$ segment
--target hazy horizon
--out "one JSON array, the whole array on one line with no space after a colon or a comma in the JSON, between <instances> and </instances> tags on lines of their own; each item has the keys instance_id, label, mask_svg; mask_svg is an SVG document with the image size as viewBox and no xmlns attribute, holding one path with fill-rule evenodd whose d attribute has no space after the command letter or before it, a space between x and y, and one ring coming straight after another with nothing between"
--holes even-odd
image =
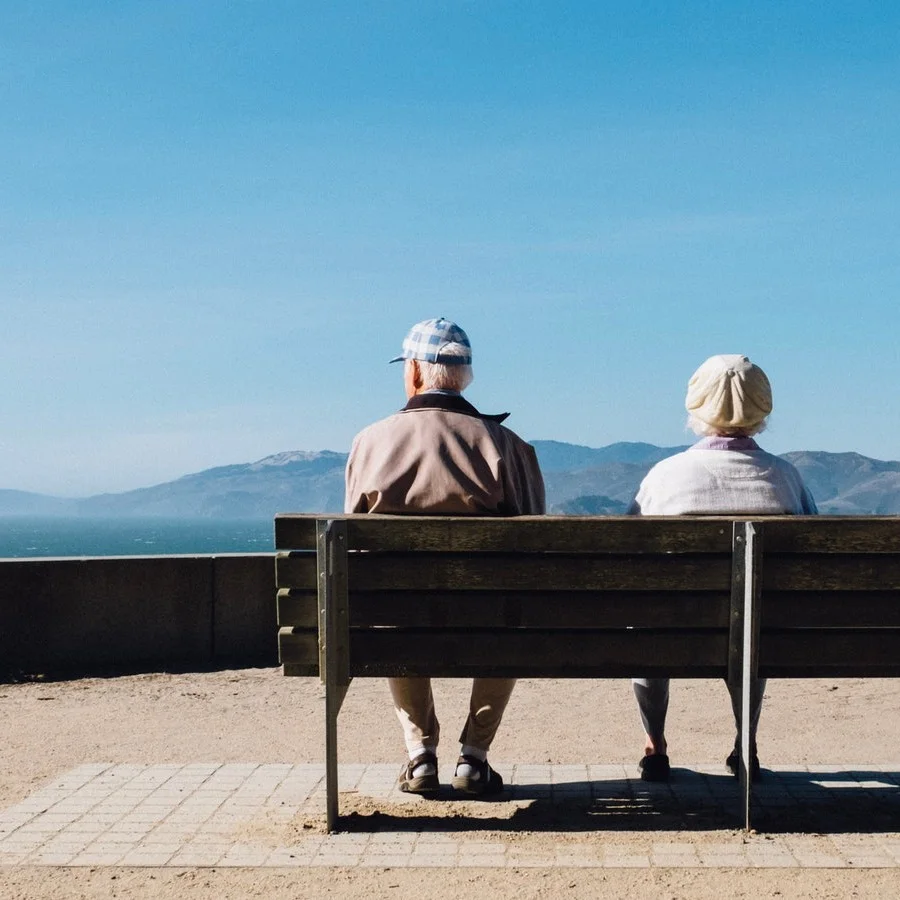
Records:
<instances>
[{"instance_id":1,"label":"hazy horizon","mask_svg":"<svg viewBox=\"0 0 900 900\"><path fill-rule=\"evenodd\" d=\"M292 450L284 450L275 452L256 459L244 460L234 460L194 471L179 473L172 478L150 484L142 484L116 491L102 491L95 494L64 494L45 491L22 491L61 500L77 500L108 493L112 494L123 493L155 487L215 469L249 465L287 453L333 453L346 456L349 450L339 451L328 448L313 449L309 448L296 448ZM534 439L534 442L560 443L592 450L602 450L617 443L632 444L645 444L662 449L665 448L650 442L632 441L612 442L612 444L595 447L558 441L554 439ZM784 453L800 452L811 453L859 453L855 450L841 451L822 451L815 448L794 448ZM900 459L870 457L866 454L858 454L879 462L900 462ZM692 435L690 440L674 445L666 445L673 447L689 445L698 439ZM0 483L0 491L8 490L17 491L23 490L18 488L8 488ZM758 439L762 442L763 435ZM5 516L0 512L0 518ZM35 514L27 513L30 517Z\"/></svg>"}]
</instances>

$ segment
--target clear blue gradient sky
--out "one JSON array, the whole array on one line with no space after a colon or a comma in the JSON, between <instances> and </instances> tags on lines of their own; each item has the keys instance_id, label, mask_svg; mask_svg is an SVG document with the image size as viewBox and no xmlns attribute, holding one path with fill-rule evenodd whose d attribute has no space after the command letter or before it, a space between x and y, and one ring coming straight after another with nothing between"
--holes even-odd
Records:
<instances>
[{"instance_id":1,"label":"clear blue gradient sky","mask_svg":"<svg viewBox=\"0 0 900 900\"><path fill-rule=\"evenodd\" d=\"M555 439L597 446L623 440L684 444L683 389L694 368L713 352L745 352L766 369L774 385L775 411L763 445L770 449L854 450L878 458L900 458L900 5L893 2L667 2L370 2L262 0L33 0L0 5L0 398L0 487L76 496L153 484L201 469L294 449L347 449L356 430L403 405L401 371L387 365L413 321L442 314L463 324L473 341L476 379L467 396L486 411L512 411L508 424L528 439Z\"/></svg>"}]
</instances>

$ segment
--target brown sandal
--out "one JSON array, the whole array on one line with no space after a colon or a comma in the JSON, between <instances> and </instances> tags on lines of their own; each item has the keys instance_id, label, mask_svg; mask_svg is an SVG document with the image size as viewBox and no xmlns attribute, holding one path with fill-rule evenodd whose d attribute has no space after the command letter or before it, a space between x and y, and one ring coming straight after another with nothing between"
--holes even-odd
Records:
<instances>
[{"instance_id":1,"label":"brown sandal","mask_svg":"<svg viewBox=\"0 0 900 900\"><path fill-rule=\"evenodd\" d=\"M429 751L423 751L413 759L404 764L399 777L399 788L401 792L420 794L431 794L440 790L440 784L438 774L438 762L435 754ZM431 764L435 770L431 773L417 777L413 775L415 769L422 765Z\"/></svg>"},{"instance_id":2,"label":"brown sandal","mask_svg":"<svg viewBox=\"0 0 900 900\"><path fill-rule=\"evenodd\" d=\"M481 760L468 755L461 755L457 762L457 768L464 763L477 771L478 777L454 775L451 784L454 790L474 796L487 796L500 793L503 789L503 779L496 771L492 769L487 760Z\"/></svg>"}]
</instances>

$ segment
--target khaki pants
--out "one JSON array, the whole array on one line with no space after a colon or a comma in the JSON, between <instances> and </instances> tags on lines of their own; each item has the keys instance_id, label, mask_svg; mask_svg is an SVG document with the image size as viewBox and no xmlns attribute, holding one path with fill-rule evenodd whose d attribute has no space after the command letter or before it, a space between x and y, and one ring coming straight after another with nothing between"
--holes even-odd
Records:
<instances>
[{"instance_id":1,"label":"khaki pants","mask_svg":"<svg viewBox=\"0 0 900 900\"><path fill-rule=\"evenodd\" d=\"M396 713L403 729L405 743L408 753L412 756L422 749L435 750L439 744L440 728L435 709L430 678L392 678L388 679ZM487 678L475 678L472 683L469 714L459 739L461 744L471 746L486 752L490 748L515 684L515 679Z\"/></svg>"}]
</instances>

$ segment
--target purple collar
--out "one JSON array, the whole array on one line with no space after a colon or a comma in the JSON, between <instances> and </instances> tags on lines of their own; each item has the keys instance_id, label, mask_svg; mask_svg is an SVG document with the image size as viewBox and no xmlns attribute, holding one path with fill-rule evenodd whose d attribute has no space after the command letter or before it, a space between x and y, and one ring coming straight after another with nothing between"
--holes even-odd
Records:
<instances>
[{"instance_id":1,"label":"purple collar","mask_svg":"<svg viewBox=\"0 0 900 900\"><path fill-rule=\"evenodd\" d=\"M753 438L745 436L710 436L702 438L689 449L727 450L737 452L745 452L758 451L760 448Z\"/></svg>"}]
</instances>

